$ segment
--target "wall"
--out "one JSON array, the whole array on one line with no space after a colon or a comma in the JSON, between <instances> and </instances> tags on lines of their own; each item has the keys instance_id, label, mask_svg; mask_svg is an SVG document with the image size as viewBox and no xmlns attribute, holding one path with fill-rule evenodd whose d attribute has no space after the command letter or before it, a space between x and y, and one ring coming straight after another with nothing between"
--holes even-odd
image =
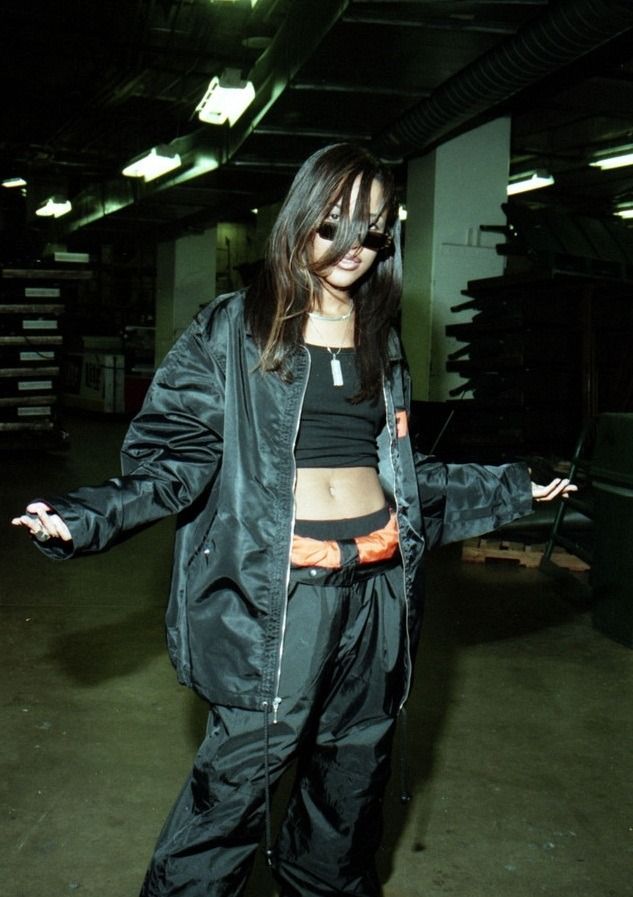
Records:
<instances>
[{"instance_id":1,"label":"wall","mask_svg":"<svg viewBox=\"0 0 633 897\"><path fill-rule=\"evenodd\" d=\"M510 120L500 118L449 141L425 156L410 162L408 171L405 264L402 324L403 338L414 380L414 398L443 401L461 380L456 374L448 373L445 368L447 357L460 344L445 335L445 325L471 319L470 312L454 313L449 309L464 300L461 291L469 280L498 276L504 272L504 259L495 252L495 244L501 241L498 234L481 232L480 225L504 225L506 220L501 207L506 198L510 143Z\"/></svg>"}]
</instances>

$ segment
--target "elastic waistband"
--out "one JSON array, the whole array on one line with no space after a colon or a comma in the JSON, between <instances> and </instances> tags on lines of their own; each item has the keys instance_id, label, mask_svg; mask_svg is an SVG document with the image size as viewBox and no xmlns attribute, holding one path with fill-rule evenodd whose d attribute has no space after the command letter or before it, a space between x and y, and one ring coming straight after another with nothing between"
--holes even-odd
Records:
<instances>
[{"instance_id":1,"label":"elastic waistband","mask_svg":"<svg viewBox=\"0 0 633 897\"><path fill-rule=\"evenodd\" d=\"M396 513L392 511L385 526L363 535L350 539L331 539L321 540L295 534L292 542L291 563L294 568L322 568L332 570L370 565L391 560L397 552L399 543Z\"/></svg>"},{"instance_id":2,"label":"elastic waistband","mask_svg":"<svg viewBox=\"0 0 633 897\"><path fill-rule=\"evenodd\" d=\"M296 520L294 530L296 535L318 540L341 540L352 539L372 533L381 529L388 525L390 518L389 506L385 505L377 511L360 517L327 520Z\"/></svg>"}]
</instances>

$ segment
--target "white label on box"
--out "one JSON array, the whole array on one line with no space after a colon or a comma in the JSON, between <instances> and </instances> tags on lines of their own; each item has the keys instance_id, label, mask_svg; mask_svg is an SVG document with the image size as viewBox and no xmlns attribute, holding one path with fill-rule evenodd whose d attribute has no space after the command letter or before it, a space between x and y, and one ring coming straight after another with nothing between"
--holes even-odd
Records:
<instances>
[{"instance_id":1,"label":"white label on box","mask_svg":"<svg viewBox=\"0 0 633 897\"><path fill-rule=\"evenodd\" d=\"M56 298L60 297L60 287L25 287L24 294L26 298Z\"/></svg>"},{"instance_id":2,"label":"white label on box","mask_svg":"<svg viewBox=\"0 0 633 897\"><path fill-rule=\"evenodd\" d=\"M54 360L55 355L54 351L23 351L19 353L20 361L35 361Z\"/></svg>"},{"instance_id":3,"label":"white label on box","mask_svg":"<svg viewBox=\"0 0 633 897\"><path fill-rule=\"evenodd\" d=\"M58 330L58 322L55 320L27 319L23 319L22 325L24 330Z\"/></svg>"},{"instance_id":4,"label":"white label on box","mask_svg":"<svg viewBox=\"0 0 633 897\"><path fill-rule=\"evenodd\" d=\"M54 383L50 380L41 380L37 381L18 381L18 391L32 391L52 389Z\"/></svg>"},{"instance_id":5,"label":"white label on box","mask_svg":"<svg viewBox=\"0 0 633 897\"><path fill-rule=\"evenodd\" d=\"M18 407L17 411L18 417L39 416L44 416L42 415L50 416L51 412L51 406L27 406L25 407Z\"/></svg>"}]
</instances>

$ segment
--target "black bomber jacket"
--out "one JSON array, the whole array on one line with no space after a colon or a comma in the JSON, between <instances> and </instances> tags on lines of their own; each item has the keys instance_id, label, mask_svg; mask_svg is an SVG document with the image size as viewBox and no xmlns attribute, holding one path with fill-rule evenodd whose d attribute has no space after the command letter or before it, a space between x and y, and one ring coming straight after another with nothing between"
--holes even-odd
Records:
<instances>
[{"instance_id":1,"label":"black bomber jacket","mask_svg":"<svg viewBox=\"0 0 633 897\"><path fill-rule=\"evenodd\" d=\"M122 448L122 474L94 487L84 487L59 497L46 499L71 530L72 543L36 543L50 557L61 558L105 550L125 534L173 513L178 514L170 598L166 615L168 649L180 680L209 701L254 709L275 708L282 660L294 511L294 448L309 371L309 353L298 346L292 358L293 382L258 369L259 351L244 322L244 295L242 291L218 297L197 316L158 368L141 411L131 423ZM405 426L410 384L396 334L391 340L391 367L384 377L386 424L379 438L379 474L386 496L397 512L403 581L402 598L408 609L409 670L419 622L421 599L421 562L425 546L444 544L488 532L531 511L531 488L527 468L520 463L493 467L469 464L451 465L413 452Z\"/></svg>"}]
</instances>

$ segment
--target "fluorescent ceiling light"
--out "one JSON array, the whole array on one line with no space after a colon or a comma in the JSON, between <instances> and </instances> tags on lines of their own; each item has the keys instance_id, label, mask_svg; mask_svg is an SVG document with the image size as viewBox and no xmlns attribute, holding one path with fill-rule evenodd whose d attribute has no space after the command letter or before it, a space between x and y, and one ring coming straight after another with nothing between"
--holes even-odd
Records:
<instances>
[{"instance_id":1,"label":"fluorescent ceiling light","mask_svg":"<svg viewBox=\"0 0 633 897\"><path fill-rule=\"evenodd\" d=\"M222 2L239 2L239 0L210 0L211 3ZM257 4L257 0L250 0L250 4L252 8L253 7Z\"/></svg>"},{"instance_id":2,"label":"fluorescent ceiling light","mask_svg":"<svg viewBox=\"0 0 633 897\"><path fill-rule=\"evenodd\" d=\"M135 158L122 170L122 174L129 177L141 178L147 183L181 166L182 162L179 154L167 146L158 146Z\"/></svg>"},{"instance_id":3,"label":"fluorescent ceiling light","mask_svg":"<svg viewBox=\"0 0 633 897\"><path fill-rule=\"evenodd\" d=\"M27 185L27 181L21 177L10 177L2 180L2 186L6 188L13 188L24 187Z\"/></svg>"},{"instance_id":4,"label":"fluorescent ceiling light","mask_svg":"<svg viewBox=\"0 0 633 897\"><path fill-rule=\"evenodd\" d=\"M554 178L547 172L540 170L536 171L528 172L512 177L507 187L507 195L513 195L549 186L554 183Z\"/></svg>"},{"instance_id":5,"label":"fluorescent ceiling light","mask_svg":"<svg viewBox=\"0 0 633 897\"><path fill-rule=\"evenodd\" d=\"M242 80L240 71L236 69L226 69L221 77L213 77L204 96L196 108L200 120L209 124L222 125L228 120L231 127L237 121L256 96L253 82Z\"/></svg>"},{"instance_id":6,"label":"fluorescent ceiling light","mask_svg":"<svg viewBox=\"0 0 633 897\"><path fill-rule=\"evenodd\" d=\"M58 218L70 212L72 208L71 202L60 197L49 197L43 205L36 209L35 214L40 217L51 217Z\"/></svg>"},{"instance_id":7,"label":"fluorescent ceiling light","mask_svg":"<svg viewBox=\"0 0 633 897\"><path fill-rule=\"evenodd\" d=\"M597 158L589 164L593 167L597 167L603 170L613 169L633 165L633 147L628 146L619 148L615 148L608 153L610 154Z\"/></svg>"},{"instance_id":8,"label":"fluorescent ceiling light","mask_svg":"<svg viewBox=\"0 0 633 897\"><path fill-rule=\"evenodd\" d=\"M623 219L633 219L633 206L628 207L624 207L616 210L615 214Z\"/></svg>"}]
</instances>

